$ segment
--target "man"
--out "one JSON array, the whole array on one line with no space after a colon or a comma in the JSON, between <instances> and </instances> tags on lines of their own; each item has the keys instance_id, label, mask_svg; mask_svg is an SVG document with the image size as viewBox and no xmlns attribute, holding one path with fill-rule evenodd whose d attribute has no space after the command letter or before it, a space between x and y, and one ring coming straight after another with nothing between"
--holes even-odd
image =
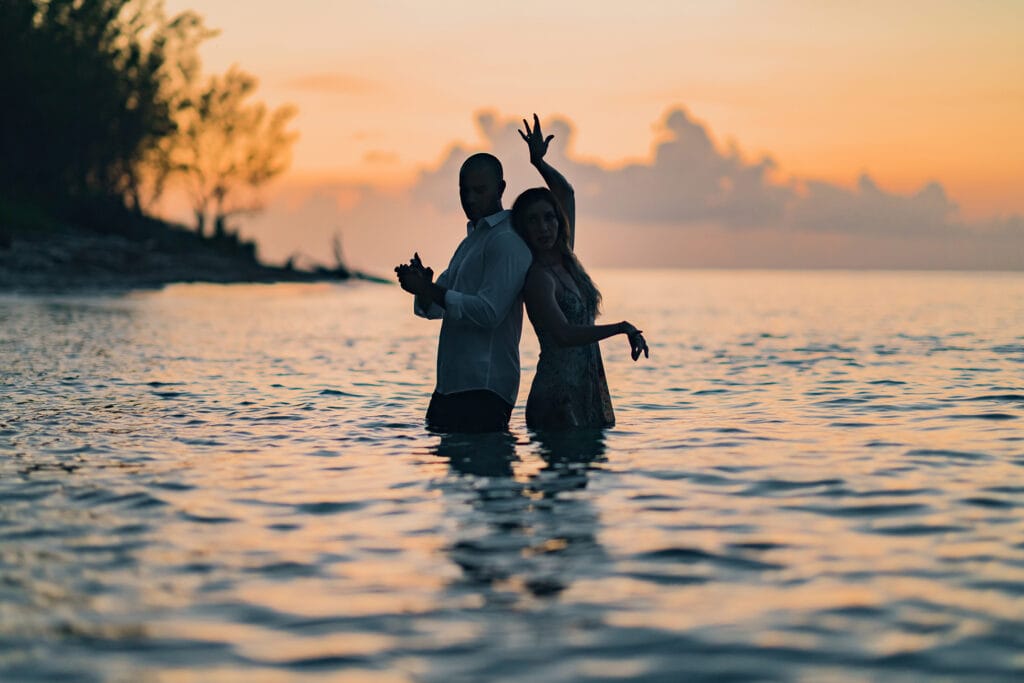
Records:
<instances>
[{"instance_id":1,"label":"man","mask_svg":"<svg viewBox=\"0 0 1024 683\"><path fill-rule=\"evenodd\" d=\"M436 385L426 416L428 429L444 432L476 432L505 431L517 395L520 381L519 348L522 325L522 287L532 259L529 249L511 227L510 212L502 208L502 196L506 186L500 161L488 153L470 155L459 170L460 201L468 219L467 234L456 250L446 270L433 282L433 269L423 266L417 252L409 263L394 268L403 289L415 295L414 312L423 318L442 318L438 348Z\"/></svg>"}]
</instances>

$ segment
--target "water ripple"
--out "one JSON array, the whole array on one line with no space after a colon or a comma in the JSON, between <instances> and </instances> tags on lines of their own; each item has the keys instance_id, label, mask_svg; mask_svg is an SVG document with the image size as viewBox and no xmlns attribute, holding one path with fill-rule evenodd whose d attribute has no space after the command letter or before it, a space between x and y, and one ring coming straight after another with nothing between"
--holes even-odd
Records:
<instances>
[{"instance_id":1,"label":"water ripple","mask_svg":"<svg viewBox=\"0 0 1024 683\"><path fill-rule=\"evenodd\" d=\"M618 422L612 430L556 435L526 430L522 410L537 357L536 339L524 332L522 392L509 437L435 436L422 429L423 411L433 383L436 324L414 319L399 289L366 285L188 286L121 296L0 297L0 680L366 680L427 681L1018 680L1024 641L1024 485L1022 343L1024 280L1015 275L842 273L598 272L608 311L643 323L653 345L651 362L632 363L611 341L602 346Z\"/></svg>"}]
</instances>

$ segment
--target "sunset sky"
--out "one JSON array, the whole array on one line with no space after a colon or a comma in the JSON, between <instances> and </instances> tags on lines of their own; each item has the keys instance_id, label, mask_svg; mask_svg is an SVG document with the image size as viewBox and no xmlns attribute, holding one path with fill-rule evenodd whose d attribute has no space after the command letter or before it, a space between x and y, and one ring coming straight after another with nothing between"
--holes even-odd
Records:
<instances>
[{"instance_id":1,"label":"sunset sky","mask_svg":"<svg viewBox=\"0 0 1024 683\"><path fill-rule=\"evenodd\" d=\"M654 145L677 136L667 124L670 112L681 111L707 133L719 154L754 166L766 155L765 181L779 187L810 182L856 193L863 173L884 193L910 198L931 182L941 186L954 223L980 224L1024 214L1024 54L1021 48L1024 2L712 2L646 1L631 3L557 2L384 2L167 0L168 12L194 8L222 33L203 48L205 70L218 73L234 63L261 78L260 96L272 104L294 103L300 110L293 126L301 133L290 172L277 183L275 193L291 192L290 207L300 204L299 188L334 188L342 213L366 198L347 191L368 184L408 195L426 175L442 168L454 144L468 151L499 146L480 125L479 113L489 111L502 135L515 135L508 124L534 111L572 127L571 147L560 151L597 173L654 163ZM254 228L271 254L287 249L278 220L288 213L279 207ZM510 191L536 183L533 177L510 179ZM508 154L520 153L512 136Z\"/></svg>"}]
</instances>

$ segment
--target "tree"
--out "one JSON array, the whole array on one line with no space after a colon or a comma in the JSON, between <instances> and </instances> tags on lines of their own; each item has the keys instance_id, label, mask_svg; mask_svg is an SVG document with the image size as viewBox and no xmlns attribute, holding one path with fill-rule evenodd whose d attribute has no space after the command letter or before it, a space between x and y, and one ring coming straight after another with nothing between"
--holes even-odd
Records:
<instances>
[{"instance_id":1,"label":"tree","mask_svg":"<svg viewBox=\"0 0 1024 683\"><path fill-rule=\"evenodd\" d=\"M150 147L175 127L167 104L159 95L164 58L159 30L152 31L149 21L154 4L151 0L3 0L0 4L0 88L5 100L0 112L0 183L18 193L47 201L88 198L121 198L128 189L132 172Z\"/></svg>"},{"instance_id":2,"label":"tree","mask_svg":"<svg viewBox=\"0 0 1024 683\"><path fill-rule=\"evenodd\" d=\"M259 191L267 182L286 170L297 134L286 129L297 110L290 106L283 106L271 111L263 102L248 102L257 86L256 78L233 66L223 76L212 76L182 107L179 113L175 145L176 166L184 177L195 217L197 231L202 234L209 218L213 218L214 234L221 237L227 232L226 222L232 216L261 209Z\"/></svg>"},{"instance_id":3,"label":"tree","mask_svg":"<svg viewBox=\"0 0 1024 683\"><path fill-rule=\"evenodd\" d=\"M286 129L296 110L289 106L271 110L263 103L251 101L257 79L234 67L223 75L203 79L197 46L214 35L198 14L186 11L168 20L161 0L0 0L0 92L5 100L0 108L0 207L7 198L45 208L56 215L91 216L95 224L116 222L106 210L148 212L170 183L181 181L191 198L200 234L211 216L217 233L224 234L230 216L259 209L259 189L286 169L296 134Z\"/></svg>"},{"instance_id":4,"label":"tree","mask_svg":"<svg viewBox=\"0 0 1024 683\"><path fill-rule=\"evenodd\" d=\"M130 205L138 211L150 211L162 196L175 175L186 171L180 158L183 140L178 121L190 107L201 77L201 61L197 52L201 43L220 32L206 27L202 17L191 11L185 11L170 19L164 15L162 5L157 5L153 13L152 22L160 27L153 40L164 56L160 77L159 97L165 102L173 122L172 130L157 139L145 152L140 161L133 169L128 198Z\"/></svg>"}]
</instances>

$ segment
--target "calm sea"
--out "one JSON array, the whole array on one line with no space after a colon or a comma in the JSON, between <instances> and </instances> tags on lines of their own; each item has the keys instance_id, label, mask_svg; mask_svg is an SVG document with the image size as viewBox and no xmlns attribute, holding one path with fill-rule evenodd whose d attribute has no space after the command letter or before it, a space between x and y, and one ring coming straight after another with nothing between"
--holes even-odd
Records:
<instances>
[{"instance_id":1,"label":"calm sea","mask_svg":"<svg viewBox=\"0 0 1024 683\"><path fill-rule=\"evenodd\" d=\"M1011 681L1024 673L1024 274L598 271L609 322L626 318L646 331L652 358L632 364L624 337L602 344L619 425L602 432L543 437L525 429L520 399L509 436L439 438L424 431L421 420L433 381L437 324L412 317L409 298L396 287L361 283L321 285L172 286L162 291L90 296L0 296L0 680L7 681L691 681ZM522 399L533 375L538 345L530 329L524 330Z\"/></svg>"}]
</instances>

